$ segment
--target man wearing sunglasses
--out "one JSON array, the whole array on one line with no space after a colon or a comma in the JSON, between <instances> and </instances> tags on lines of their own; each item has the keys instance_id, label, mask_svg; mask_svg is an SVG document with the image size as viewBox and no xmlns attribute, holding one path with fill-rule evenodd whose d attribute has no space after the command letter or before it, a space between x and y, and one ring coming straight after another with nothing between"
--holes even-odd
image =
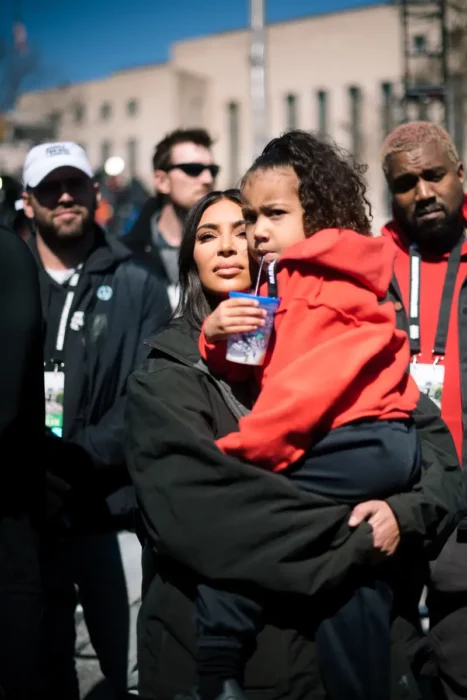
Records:
<instances>
[{"instance_id":1,"label":"man wearing sunglasses","mask_svg":"<svg viewBox=\"0 0 467 700\"><path fill-rule=\"evenodd\" d=\"M178 302L178 255L185 217L189 209L214 188L219 166L214 163L211 149L213 144L210 135L203 129L175 130L167 136L156 146L153 158L154 184L156 196L148 200L133 227L124 241L135 254L166 286L172 306L174 309Z\"/></svg>"},{"instance_id":2,"label":"man wearing sunglasses","mask_svg":"<svg viewBox=\"0 0 467 700\"><path fill-rule=\"evenodd\" d=\"M90 637L103 673L118 699L126 697L129 626L128 598L117 533L127 522L120 516L133 505L124 498L129 483L122 446L127 377L146 356L143 341L169 318L170 308L165 286L132 258L131 252L120 242L106 235L95 223L95 212L99 194L87 156L79 145L67 142L37 145L27 154L23 175L23 209L32 222L34 232L28 243L37 264L44 321L44 359L46 460L50 483L59 490L65 506L49 526L44 551L44 579L46 595L42 698L80 700L74 662L76 588L84 613Z\"/></svg>"}]
</instances>

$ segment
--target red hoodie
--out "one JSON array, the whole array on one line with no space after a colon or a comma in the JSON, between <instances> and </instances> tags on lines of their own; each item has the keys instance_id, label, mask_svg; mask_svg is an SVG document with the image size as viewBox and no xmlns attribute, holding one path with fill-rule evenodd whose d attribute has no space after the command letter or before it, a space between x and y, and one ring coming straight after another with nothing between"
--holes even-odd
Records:
<instances>
[{"instance_id":1,"label":"red hoodie","mask_svg":"<svg viewBox=\"0 0 467 700\"><path fill-rule=\"evenodd\" d=\"M252 412L239 421L239 432L229 434L216 442L223 452L271 470L281 470L303 457L316 437L330 430L363 418L402 419L409 417L418 402L419 391L406 370L409 360L409 347L406 333L395 328L395 310L392 303L383 303L392 277L395 247L388 239L367 237L348 230L321 230L308 239L288 248L277 264L278 285L281 302L275 318L274 332L265 364L260 370L261 392ZM246 367L225 362L225 344L208 345L202 333L200 344L202 356L218 370L228 368L231 380L244 375ZM260 293L268 294L265 287Z\"/></svg>"},{"instance_id":2,"label":"red hoodie","mask_svg":"<svg viewBox=\"0 0 467 700\"><path fill-rule=\"evenodd\" d=\"M460 381L460 369L458 327L458 309L459 291L467 275L467 242L463 244L461 260L452 302L445 358L439 358L439 363L445 366L444 383L441 406L441 414L451 431L454 439L461 464L463 460L462 450L464 429ZM421 263L420 312L420 323L421 353L416 360L421 363L431 364L433 360L433 348L443 287L447 268L449 253L439 256L424 256ZM395 274L399 284L405 309L409 308L410 253L409 249L410 243L393 220L382 229L383 236L390 238L396 243L397 251L395 266ZM463 210L464 218L467 222L467 197L465 197Z\"/></svg>"}]
</instances>

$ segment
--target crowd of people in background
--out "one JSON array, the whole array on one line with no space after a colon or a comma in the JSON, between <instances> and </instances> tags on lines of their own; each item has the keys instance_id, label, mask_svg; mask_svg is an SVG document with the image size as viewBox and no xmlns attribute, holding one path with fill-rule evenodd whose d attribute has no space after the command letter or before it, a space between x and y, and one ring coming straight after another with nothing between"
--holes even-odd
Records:
<instances>
[{"instance_id":1,"label":"crowd of people in background","mask_svg":"<svg viewBox=\"0 0 467 700\"><path fill-rule=\"evenodd\" d=\"M110 218L106 206L118 199L119 183L94 172L83 148L72 142L38 144L26 156L20 190L11 183L0 232L0 328L3 341L0 388L0 442L2 449L0 533L0 698L7 700L81 700L75 659L77 606L81 605L89 636L112 699L185 700L460 700L467 696L467 496L463 468L467 455L467 240L463 166L449 133L433 123L418 121L399 125L382 144L381 164L391 196L393 220L373 231L365 170L336 145L295 129L271 141L234 189L219 191L213 139L204 129L177 129L158 142L153 153L154 194L144 201L140 189L129 217ZM130 620L128 596L118 534L131 531L141 547L142 601L137 624L138 690L128 687ZM263 363L255 367L228 361L226 343L247 333L261 334L266 315L256 297L277 298L273 330ZM421 598L425 595L430 629L422 628Z\"/></svg>"}]
</instances>

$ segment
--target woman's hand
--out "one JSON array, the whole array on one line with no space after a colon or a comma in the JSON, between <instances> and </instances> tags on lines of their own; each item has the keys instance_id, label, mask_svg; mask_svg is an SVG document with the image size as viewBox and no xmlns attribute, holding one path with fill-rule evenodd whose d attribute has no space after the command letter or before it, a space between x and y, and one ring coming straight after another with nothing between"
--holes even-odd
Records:
<instances>
[{"instance_id":1,"label":"woman's hand","mask_svg":"<svg viewBox=\"0 0 467 700\"><path fill-rule=\"evenodd\" d=\"M356 506L353 510L349 520L349 527L356 527L366 519L372 528L373 534L373 547L386 557L394 554L400 542L400 531L398 523L390 506L384 501L373 500L362 503Z\"/></svg>"},{"instance_id":2,"label":"woman's hand","mask_svg":"<svg viewBox=\"0 0 467 700\"><path fill-rule=\"evenodd\" d=\"M207 318L203 327L205 338L208 343L217 343L225 339L232 334L249 332L255 330L264 324L267 313L264 309L259 308L258 302L253 299L243 298L230 298L223 301L217 307Z\"/></svg>"}]
</instances>

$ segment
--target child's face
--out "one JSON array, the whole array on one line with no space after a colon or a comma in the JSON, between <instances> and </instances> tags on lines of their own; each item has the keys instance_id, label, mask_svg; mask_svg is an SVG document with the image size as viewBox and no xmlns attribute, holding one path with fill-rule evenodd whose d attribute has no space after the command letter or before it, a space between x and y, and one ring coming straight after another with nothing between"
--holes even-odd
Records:
<instances>
[{"instance_id":1,"label":"child's face","mask_svg":"<svg viewBox=\"0 0 467 700\"><path fill-rule=\"evenodd\" d=\"M249 252L258 261L264 256L267 263L279 258L282 252L294 244L306 238L304 230L303 219L304 212L298 194L299 180L293 168L288 167L255 171L248 179L242 190L242 208L245 221Z\"/></svg>"}]
</instances>

